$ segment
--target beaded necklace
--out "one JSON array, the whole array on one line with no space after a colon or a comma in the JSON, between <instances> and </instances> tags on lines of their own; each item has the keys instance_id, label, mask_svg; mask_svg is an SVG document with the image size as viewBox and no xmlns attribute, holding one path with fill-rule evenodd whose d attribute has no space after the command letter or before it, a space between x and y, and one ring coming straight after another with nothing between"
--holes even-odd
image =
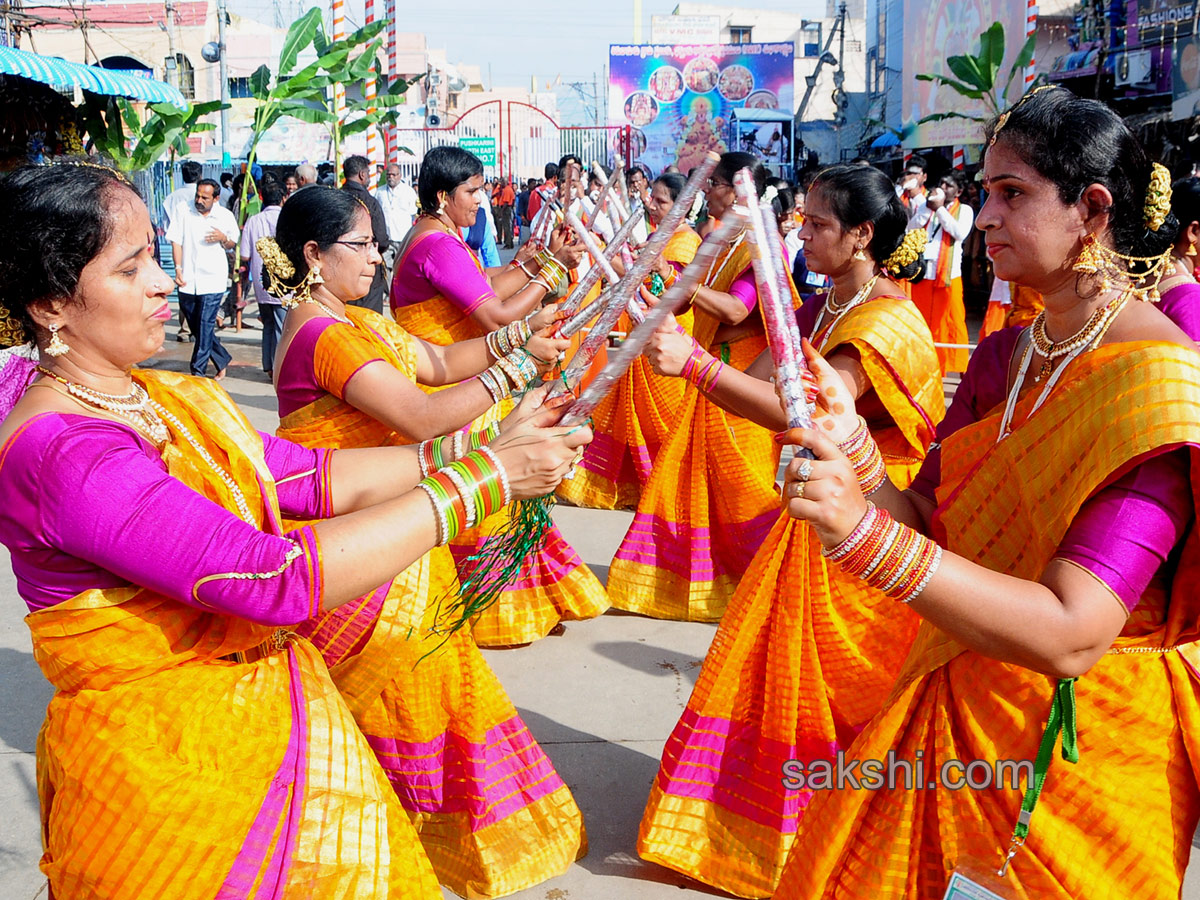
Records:
<instances>
[{"instance_id":1,"label":"beaded necklace","mask_svg":"<svg viewBox=\"0 0 1200 900\"><path fill-rule=\"evenodd\" d=\"M844 304L839 304L833 289L826 295L825 301L817 317L813 330L814 335L820 334L826 313L832 313L828 328L832 329L846 313L866 300L875 286L880 276L877 274L869 280Z\"/></svg>"},{"instance_id":2,"label":"beaded necklace","mask_svg":"<svg viewBox=\"0 0 1200 900\"><path fill-rule=\"evenodd\" d=\"M1085 351L1096 345L1104 336L1116 317L1128 302L1129 294L1125 293L1098 311L1091 316L1083 328L1068 340L1073 346L1067 351L1065 363L1056 370L1046 383L1026 418L1032 417L1048 398L1061 376L1069 367L1071 362ZM1035 345L1034 330L1041 321L1044 335L1044 310L1031 327L1031 341L1026 345L1016 377L1007 399L996 441L997 445L1011 433L1013 417L1019 396L1030 366ZM1034 381L1041 380L1041 374Z\"/></svg>"},{"instance_id":3,"label":"beaded necklace","mask_svg":"<svg viewBox=\"0 0 1200 900\"><path fill-rule=\"evenodd\" d=\"M67 379L38 364L36 369L41 374L63 385L70 396L85 405L108 412L124 420L140 432L149 436L157 446L169 440L170 435L163 421L151 407L149 395L141 385L134 381L129 393L125 395L106 394Z\"/></svg>"},{"instance_id":4,"label":"beaded necklace","mask_svg":"<svg viewBox=\"0 0 1200 900\"><path fill-rule=\"evenodd\" d=\"M128 395L109 395L71 381L39 365L37 371L63 385L70 396L85 405L111 413L127 421L138 431L149 436L160 449L170 440L171 434L167 424L194 449L201 459L224 483L233 497L241 517L250 524L257 525L246 497L230 474L223 469L177 417L151 398L143 386L135 381Z\"/></svg>"},{"instance_id":5,"label":"beaded necklace","mask_svg":"<svg viewBox=\"0 0 1200 900\"><path fill-rule=\"evenodd\" d=\"M1069 355L1079 348L1093 342L1096 331L1103 323L1111 318L1115 304L1111 303L1094 311L1081 328L1074 334L1059 342L1052 341L1046 331L1044 310L1037 316L1031 326L1030 331L1032 345L1045 360L1038 374L1034 379L1036 383L1049 375L1056 360Z\"/></svg>"},{"instance_id":6,"label":"beaded necklace","mask_svg":"<svg viewBox=\"0 0 1200 900\"><path fill-rule=\"evenodd\" d=\"M344 324L348 324L353 326L353 322L349 318L339 314L333 310L321 301L311 296L303 302L315 304L330 317Z\"/></svg>"}]
</instances>

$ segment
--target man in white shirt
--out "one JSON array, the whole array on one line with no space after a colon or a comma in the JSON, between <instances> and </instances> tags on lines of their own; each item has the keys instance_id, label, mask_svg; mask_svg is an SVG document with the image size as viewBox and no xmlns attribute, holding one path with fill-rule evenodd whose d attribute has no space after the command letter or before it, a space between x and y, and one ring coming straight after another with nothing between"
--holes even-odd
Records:
<instances>
[{"instance_id":1,"label":"man in white shirt","mask_svg":"<svg viewBox=\"0 0 1200 900\"><path fill-rule=\"evenodd\" d=\"M203 171L201 164L192 160L185 160L180 167L180 173L183 185L166 196L163 202L162 234L166 235L172 220L182 215L194 204L196 183L201 179ZM177 342L184 342L191 339L186 320L181 309L179 315L180 326L176 336Z\"/></svg>"},{"instance_id":2,"label":"man in white shirt","mask_svg":"<svg viewBox=\"0 0 1200 900\"><path fill-rule=\"evenodd\" d=\"M925 278L912 286L912 300L929 324L935 343L957 345L957 348L941 347L936 348L943 372L964 372L968 361L968 351L962 347L968 343L962 280L962 244L973 228L974 213L970 205L960 200L966 179L959 170L951 170L940 181L937 189L928 195L927 204L930 214L927 227L929 239L925 252Z\"/></svg>"},{"instance_id":3,"label":"man in white shirt","mask_svg":"<svg viewBox=\"0 0 1200 900\"><path fill-rule=\"evenodd\" d=\"M228 285L229 265L227 252L237 244L239 230L232 212L217 204L221 186L213 179L203 179L196 184L193 207L171 221L167 235L171 244L181 309L195 337L191 366L192 375L205 376L210 359L217 369L216 378L222 379L232 358L216 336L216 317Z\"/></svg>"},{"instance_id":4,"label":"man in white shirt","mask_svg":"<svg viewBox=\"0 0 1200 900\"><path fill-rule=\"evenodd\" d=\"M411 228L417 212L417 196L413 188L402 179L400 167L396 164L388 164L386 171L386 185L377 189L374 193L383 210L388 232L389 244L382 255L390 273L392 269L398 245Z\"/></svg>"},{"instance_id":5,"label":"man in white shirt","mask_svg":"<svg viewBox=\"0 0 1200 900\"><path fill-rule=\"evenodd\" d=\"M896 188L897 194L906 209L909 219L908 230L928 227L932 214L927 204L927 193L925 189L927 164L923 156L914 154L905 165L905 171Z\"/></svg>"}]
</instances>

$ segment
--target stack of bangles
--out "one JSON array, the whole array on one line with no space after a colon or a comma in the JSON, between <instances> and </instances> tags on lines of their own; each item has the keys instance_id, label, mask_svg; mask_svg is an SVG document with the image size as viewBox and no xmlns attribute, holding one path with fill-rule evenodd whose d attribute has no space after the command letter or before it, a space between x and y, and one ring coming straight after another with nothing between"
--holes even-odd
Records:
<instances>
[{"instance_id":1,"label":"stack of bangles","mask_svg":"<svg viewBox=\"0 0 1200 900\"><path fill-rule=\"evenodd\" d=\"M419 482L417 487L426 493L432 503L438 527L437 545L441 546L498 511L511 501L511 490L505 470L491 448L484 446L448 464Z\"/></svg>"},{"instance_id":2,"label":"stack of bangles","mask_svg":"<svg viewBox=\"0 0 1200 900\"><path fill-rule=\"evenodd\" d=\"M870 586L899 602L909 603L921 593L934 575L942 559L942 548L935 542L909 527L896 522L886 510L881 510L868 502L868 509L856 528L839 544L822 552L825 557L838 564L843 571L862 579Z\"/></svg>"},{"instance_id":3,"label":"stack of bangles","mask_svg":"<svg viewBox=\"0 0 1200 900\"><path fill-rule=\"evenodd\" d=\"M858 427L848 438L836 444L851 463L853 467L864 496L869 496L881 488L887 479L887 470L878 446L870 434L864 419L860 415Z\"/></svg>"},{"instance_id":4,"label":"stack of bangles","mask_svg":"<svg viewBox=\"0 0 1200 900\"><path fill-rule=\"evenodd\" d=\"M493 358L498 360L523 347L532 336L532 330L527 321L522 318L487 334L485 338L486 345Z\"/></svg>"},{"instance_id":5,"label":"stack of bangles","mask_svg":"<svg viewBox=\"0 0 1200 900\"><path fill-rule=\"evenodd\" d=\"M533 258L539 266L537 273L530 273L524 262L519 265L522 271L530 278L532 283L540 284L548 293L553 291L566 274L566 267L554 257L548 249L542 249Z\"/></svg>"},{"instance_id":6,"label":"stack of bangles","mask_svg":"<svg viewBox=\"0 0 1200 900\"><path fill-rule=\"evenodd\" d=\"M511 353L498 359L494 365L480 373L478 377L496 403L524 389L539 378L538 361L524 349L518 348Z\"/></svg>"},{"instance_id":7,"label":"stack of bangles","mask_svg":"<svg viewBox=\"0 0 1200 900\"><path fill-rule=\"evenodd\" d=\"M714 389L724 368L724 364L718 359L707 354L693 337L693 349L691 354L685 362L681 372L682 377L706 393Z\"/></svg>"},{"instance_id":8,"label":"stack of bangles","mask_svg":"<svg viewBox=\"0 0 1200 900\"><path fill-rule=\"evenodd\" d=\"M483 449L485 445L499 435L500 427L497 422L481 430L468 432L460 430L448 435L424 441L418 445L419 466L421 477L425 478L464 456L467 451L475 451Z\"/></svg>"}]
</instances>

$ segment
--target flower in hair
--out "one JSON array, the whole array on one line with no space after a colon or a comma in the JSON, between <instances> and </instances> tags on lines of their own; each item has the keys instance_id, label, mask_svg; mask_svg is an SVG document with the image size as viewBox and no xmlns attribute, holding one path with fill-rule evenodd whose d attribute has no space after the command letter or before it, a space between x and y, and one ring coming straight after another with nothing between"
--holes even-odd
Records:
<instances>
[{"instance_id":1,"label":"flower in hair","mask_svg":"<svg viewBox=\"0 0 1200 900\"><path fill-rule=\"evenodd\" d=\"M1170 212L1172 195L1171 177L1166 167L1158 163L1154 163L1146 195L1144 209L1144 222L1149 230L1157 232L1164 222Z\"/></svg>"},{"instance_id":2,"label":"flower in hair","mask_svg":"<svg viewBox=\"0 0 1200 900\"><path fill-rule=\"evenodd\" d=\"M918 260L924 252L928 242L928 234L924 228L916 228L906 232L901 244L883 263L884 269L891 274L898 277L901 271Z\"/></svg>"}]
</instances>

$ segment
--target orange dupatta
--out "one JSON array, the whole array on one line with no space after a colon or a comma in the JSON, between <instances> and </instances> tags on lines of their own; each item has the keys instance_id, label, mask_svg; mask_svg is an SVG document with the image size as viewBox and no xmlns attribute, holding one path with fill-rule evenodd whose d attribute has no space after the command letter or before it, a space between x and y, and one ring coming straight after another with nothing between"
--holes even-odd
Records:
<instances>
[{"instance_id":1,"label":"orange dupatta","mask_svg":"<svg viewBox=\"0 0 1200 900\"><path fill-rule=\"evenodd\" d=\"M811 528L783 512L751 563L720 624L687 707L667 743L639 832L638 854L740 897L767 897L775 890L812 791L787 790L780 783L785 762L832 758L878 710L903 662L920 621L911 611L830 567ZM842 346L853 346L891 422L873 429L895 484L905 487L915 474L945 410L940 374L928 326L909 300L882 296L851 310L826 333L818 348L828 356Z\"/></svg>"},{"instance_id":2,"label":"orange dupatta","mask_svg":"<svg viewBox=\"0 0 1200 900\"><path fill-rule=\"evenodd\" d=\"M428 900L440 896L432 871L378 764L312 647L300 639L254 653L255 662L237 661L266 642L275 629L193 607L135 586L89 590L64 603L27 615L39 666L57 689L38 740L38 780L45 848L41 865L58 897L258 898L371 896ZM177 417L241 489L264 530L282 533L274 485L263 458L261 438L224 391L210 381L165 372L139 371L134 374L155 400ZM170 474L227 509L236 509L230 489L177 434L163 454ZM343 841L347 829L360 836L355 842ZM337 816L329 816L332 796L337 796Z\"/></svg>"},{"instance_id":3,"label":"orange dupatta","mask_svg":"<svg viewBox=\"0 0 1200 900\"><path fill-rule=\"evenodd\" d=\"M1051 900L1086 897L1131 898L1178 895L1200 809L1196 764L1200 757L1200 611L1193 586L1200 569L1200 542L1193 522L1171 585L1156 578L1110 651L1078 680L1079 762L1073 766L1053 761L1025 845L1013 861L1007 884L1015 897ZM999 410L944 441L936 528L950 549L994 570L1034 581L1040 577L1085 499L1141 460L1174 446L1192 445L1193 494L1200 483L1200 361L1195 352L1177 345L1146 342L1103 346L1076 359L1042 409L1027 419L1039 390L1030 390L1019 400L1012 434L997 445ZM821 792L805 817L777 895L780 899L842 897L939 898L952 869L966 862L997 867L1008 845L1023 793L1006 787L956 791L923 789L919 788ZM1041 738L1056 680L970 651L926 622L884 707L854 743L848 759L921 759L930 781L945 761L1033 760Z\"/></svg>"}]
</instances>

